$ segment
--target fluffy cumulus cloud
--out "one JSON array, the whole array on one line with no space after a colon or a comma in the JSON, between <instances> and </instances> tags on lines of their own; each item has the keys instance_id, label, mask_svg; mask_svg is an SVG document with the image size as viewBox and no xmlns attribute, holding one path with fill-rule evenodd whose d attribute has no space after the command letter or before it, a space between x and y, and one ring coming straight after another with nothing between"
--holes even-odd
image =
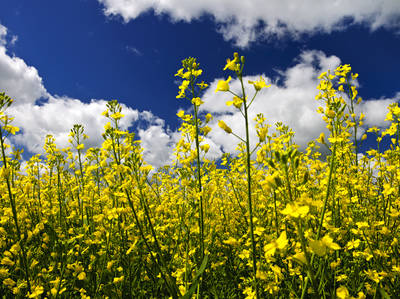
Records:
<instances>
[{"instance_id":1,"label":"fluffy cumulus cloud","mask_svg":"<svg viewBox=\"0 0 400 299\"><path fill-rule=\"evenodd\" d=\"M59 147L65 147L70 146L68 139L68 135L74 124L81 124L85 127L85 132L90 138L85 143L87 147L100 146L103 140L101 135L107 120L101 113L106 110L106 101L102 100L93 100L89 103L85 103L79 100L65 97L52 97L43 105L27 104L16 105L11 107L10 112L15 118L15 125L19 126L22 132L14 137L15 142L23 146L33 153L42 153L44 144L45 136L49 134L54 136ZM138 111L123 105L123 112L125 116L121 122L121 128L126 129L134 122L138 119L139 115Z\"/></svg>"},{"instance_id":2,"label":"fluffy cumulus cloud","mask_svg":"<svg viewBox=\"0 0 400 299\"><path fill-rule=\"evenodd\" d=\"M50 95L45 88L43 82L36 68L27 65L23 59L11 56L7 52L7 46L13 43L13 38L7 45L7 28L0 24L0 89L14 99L13 105L9 108L9 112L15 119L13 124L20 128L20 133L8 139L7 143L17 147L23 147L32 153L43 153L43 147L46 135L50 134L55 137L57 145L62 148L69 146L68 135L74 124L82 124L85 128L85 132L90 138L85 142L87 147L100 146L103 140L101 134L107 119L100 114L106 110L106 100L92 100L88 103L75 99ZM121 121L121 129L126 129L136 124L148 128L140 130L145 138L150 131L160 127L164 130L164 121L147 111L140 112L122 104L124 117ZM146 150L145 154L148 158L149 163L160 165L160 159L154 154ZM161 148L168 151L168 147Z\"/></svg>"},{"instance_id":3,"label":"fluffy cumulus cloud","mask_svg":"<svg viewBox=\"0 0 400 299\"><path fill-rule=\"evenodd\" d=\"M255 123L254 119L258 113L263 113L267 123L271 125L271 132L273 132L275 123L280 122L290 127L295 133L294 141L304 149L309 141L317 138L321 132L328 134L325 123L316 111L323 104L314 99L318 92L316 88L319 82L318 77L323 71L335 69L340 63L340 59L335 56L326 56L322 51L305 51L297 58L297 62L294 66L280 72L279 79L264 78L271 83L271 87L264 89L258 94L249 111L250 127L254 128ZM241 137L245 136L243 115L233 106L228 106L224 103L232 99L231 93L214 92L220 79L216 79L205 93L203 99L205 103L201 108L203 112L209 112L215 115L215 119L210 125L213 129L209 135L214 147L214 152L220 149L226 152L234 152L239 140L231 134L226 133L218 127L218 120L222 120L231 127L234 132ZM366 100L358 107L358 113L363 112L366 116L364 123L366 127L376 126L383 127L387 125L384 121L387 110L387 106L400 98L400 92L393 99ZM258 80L259 76L248 76L243 79L247 87L247 93L250 99L254 93L254 89L246 82ZM239 80L231 80L229 86L235 93L240 94L241 86ZM256 142L257 138L255 130L250 129L251 139Z\"/></svg>"},{"instance_id":4,"label":"fluffy cumulus cloud","mask_svg":"<svg viewBox=\"0 0 400 299\"><path fill-rule=\"evenodd\" d=\"M7 45L6 37L7 29L0 25L0 88L15 99L9 113L15 116L15 124L21 128L21 132L8 141L14 145L22 146L33 153L42 153L45 135L52 134L60 147L68 146L68 133L75 123L84 125L86 134L91 137L86 143L87 147L100 146L102 142L101 134L107 119L100 114L106 109L106 100L92 100L89 104L73 98L55 96L48 93L38 72L34 67L27 65L21 58L9 56L6 49ZM335 56L328 56L320 51L305 51L296 60L292 67L279 71L278 78L268 78L263 75L271 86L259 93L250 110L250 119L254 119L258 113L263 113L268 123L273 124L280 121L292 128L296 133L295 141L303 147L312 139L317 138L320 133L325 130L325 124L316 110L319 104L314 98L317 92L318 75L323 71L337 67L341 60ZM123 105L122 128L135 127L144 149L143 154L145 160L156 168L172 161L175 143L180 139L180 132L170 130L163 120L154 115L149 111L139 111ZM205 141L211 146L207 158L216 159L224 152L234 152L238 140L218 127L218 120L224 120L239 136L244 136L244 128L243 117L235 108L226 106L225 102L232 99L230 93L214 92L219 79L215 79L205 91L201 113L213 113L214 119L208 124L213 128ZM375 99L364 101L359 109L367 115L365 122L366 126L383 126L387 105L400 99L400 92L393 99ZM233 91L240 92L240 84L238 80L231 80L230 85ZM259 76L244 77L246 85L248 80L258 80ZM249 96L254 92L252 86L247 86ZM256 140L256 134L252 128L251 133L252 140ZM253 120L250 127L254 127Z\"/></svg>"},{"instance_id":5,"label":"fluffy cumulus cloud","mask_svg":"<svg viewBox=\"0 0 400 299\"><path fill-rule=\"evenodd\" d=\"M44 97L48 97L47 91L43 85L42 79L35 68L27 65L23 60L17 57L9 56L4 45L0 45L0 77L1 89L3 90L11 97L15 100L16 104L29 103L33 103L38 99Z\"/></svg>"},{"instance_id":6,"label":"fluffy cumulus cloud","mask_svg":"<svg viewBox=\"0 0 400 299\"><path fill-rule=\"evenodd\" d=\"M365 114L366 116L364 122L366 127L374 127L372 126L381 127L388 127L388 122L384 120L388 111L387 107L394 102L400 102L400 92L397 92L393 98L370 99L361 103L359 107L357 107L357 111Z\"/></svg>"},{"instance_id":7,"label":"fluffy cumulus cloud","mask_svg":"<svg viewBox=\"0 0 400 299\"><path fill-rule=\"evenodd\" d=\"M210 15L214 20L218 30L226 40L232 40L237 46L246 47L250 43L260 38L267 38L271 36L279 37L286 34L293 36L298 36L304 33L311 34L318 32L329 32L342 29L349 24L364 24L372 30L383 27L400 27L400 0L336 0L332 1L310 0L299 1L283 0L272 0L268 1L258 0L237 1L225 0L216 1L212 0L193 1L179 0L160 1L156 0L98 0L104 7L105 14L109 16L119 15L127 22L149 11L153 11L156 15L168 15L172 21L184 21L188 22L198 19L204 15Z\"/></svg>"},{"instance_id":8,"label":"fluffy cumulus cloud","mask_svg":"<svg viewBox=\"0 0 400 299\"><path fill-rule=\"evenodd\" d=\"M6 41L5 39L7 34L7 28L1 24L0 25L0 46L3 45L5 45Z\"/></svg>"},{"instance_id":9,"label":"fluffy cumulus cloud","mask_svg":"<svg viewBox=\"0 0 400 299\"><path fill-rule=\"evenodd\" d=\"M249 111L249 119L251 119L251 128L255 125L254 119L258 113L263 113L268 124L272 125L271 133L274 129L274 123L281 122L296 131L295 141L303 147L312 139L317 138L321 132L326 130L325 125L320 116L316 111L320 103L315 100L317 82L317 78L322 71L336 68L340 63L340 59L335 56L326 56L322 51L305 51L298 57L297 64L292 67L280 72L279 79L273 80L262 75L272 86L262 90L258 94ZM245 137L243 116L234 106L226 106L226 101L231 100L232 95L228 93L215 92L218 79L212 82L204 97L205 104L202 109L215 115L217 120L222 119L240 136ZM234 152L238 140L232 135L228 135L218 127L218 121L211 123L213 129L209 137L225 151ZM254 88L246 82L259 80L259 76L249 76L244 78L247 92L249 99L254 93ZM240 94L241 85L239 80L232 80L229 85L233 91ZM251 131L251 140L257 140L255 129Z\"/></svg>"}]
</instances>

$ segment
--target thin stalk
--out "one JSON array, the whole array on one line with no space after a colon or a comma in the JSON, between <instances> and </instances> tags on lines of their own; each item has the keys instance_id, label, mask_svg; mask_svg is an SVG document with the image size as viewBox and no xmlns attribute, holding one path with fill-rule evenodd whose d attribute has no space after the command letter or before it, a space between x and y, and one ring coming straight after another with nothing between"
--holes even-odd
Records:
<instances>
[{"instance_id":1,"label":"thin stalk","mask_svg":"<svg viewBox=\"0 0 400 299\"><path fill-rule=\"evenodd\" d=\"M199 206L199 214L200 241L201 261L203 260L204 256L204 222L203 201L203 196L201 195L202 191L201 173L200 160L200 154L199 137L198 116L198 107L194 104L195 123L196 131L195 140L196 148L197 156L196 154L197 164L197 173L198 187L198 191L200 195Z\"/></svg>"},{"instance_id":2,"label":"thin stalk","mask_svg":"<svg viewBox=\"0 0 400 299\"><path fill-rule=\"evenodd\" d=\"M331 159L330 164L330 170L328 179L328 183L327 187L326 194L324 201L323 209L321 215L316 239L319 240L320 238L323 222L326 211L330 190L332 178L332 176L335 164L336 147L336 143L334 143L334 145ZM301 299L302 298L303 299L305 294L304 289L307 289L308 279L306 279L305 282L303 291ZM313 253L311 259L310 263L310 267L312 268L314 259L315 257L315 253Z\"/></svg>"},{"instance_id":3,"label":"thin stalk","mask_svg":"<svg viewBox=\"0 0 400 299\"><path fill-rule=\"evenodd\" d=\"M251 174L250 151L251 153L250 146L249 126L248 117L248 106L246 100L245 92L243 82L242 76L240 73L239 78L241 83L243 100L244 104L245 125L246 133L246 161L248 196L248 204L250 229L252 248L252 252L253 274L255 283L257 299L260 298L257 281L256 275L257 271L256 252L256 244L254 236L253 212L252 205L252 199L251 178Z\"/></svg>"}]
</instances>

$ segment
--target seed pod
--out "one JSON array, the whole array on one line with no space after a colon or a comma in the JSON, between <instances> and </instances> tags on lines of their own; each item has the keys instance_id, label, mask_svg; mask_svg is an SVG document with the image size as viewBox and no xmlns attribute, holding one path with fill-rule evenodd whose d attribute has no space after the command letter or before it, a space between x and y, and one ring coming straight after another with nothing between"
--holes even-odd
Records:
<instances>
[{"instance_id":1,"label":"seed pod","mask_svg":"<svg viewBox=\"0 0 400 299\"><path fill-rule=\"evenodd\" d=\"M299 157L297 157L294 159L294 163L295 169L297 169L299 165L299 161L300 161Z\"/></svg>"},{"instance_id":2,"label":"seed pod","mask_svg":"<svg viewBox=\"0 0 400 299\"><path fill-rule=\"evenodd\" d=\"M290 154L291 159L292 159L297 156L298 156L299 152L298 153L297 149L293 149L291 155Z\"/></svg>"}]
</instances>

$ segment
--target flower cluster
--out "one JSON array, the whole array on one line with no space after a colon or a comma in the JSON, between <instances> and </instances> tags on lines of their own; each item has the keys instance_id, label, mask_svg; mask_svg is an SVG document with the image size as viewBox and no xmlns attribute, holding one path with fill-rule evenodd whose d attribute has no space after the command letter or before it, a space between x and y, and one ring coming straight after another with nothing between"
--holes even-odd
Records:
<instances>
[{"instance_id":1,"label":"flower cluster","mask_svg":"<svg viewBox=\"0 0 400 299\"><path fill-rule=\"evenodd\" d=\"M89 148L83 125L75 125L70 132L70 148L58 148L53 136L46 136L43 155L34 155L26 163L26 168L22 169L21 151L7 145L8 137L19 132L7 110L13 100L0 92L0 293L6 298L176 298L183 296L187 298L395 298L400 292L400 146L400 109L398 103L391 104L386 119L388 129L370 128L361 139L357 134L365 116L356 114L356 106L361 101L357 89L358 75L353 73L349 64L320 75L317 99L321 104L319 110L330 133L311 141L303 151L293 141L294 132L283 123L269 124L261 113L257 115L255 128L258 140L255 148L250 148L249 135L239 136L222 120L216 120L223 130L239 138L239 155L224 154L219 161L209 161L206 154L210 149L207 139L214 116L201 113L202 95L208 84L198 81L202 71L194 58L185 59L176 75L182 79L177 98L187 98L193 107L192 111L179 111L181 139L176 143L174 160L157 171L143 161L140 143L131 132L122 130L119 123L124 116L121 105L116 100L108 102L103 114L108 120L103 133L104 142L100 148ZM247 113L257 93L268 86L262 77L257 81L243 82L244 59L235 53L233 59L228 59L224 69L233 72L233 77L218 82L217 91L232 93L232 100L227 103L243 113L246 132L250 131ZM377 146L360 155L359 148L364 139L376 138ZM232 82L240 84L243 92L237 94L229 88Z\"/></svg>"}]
</instances>

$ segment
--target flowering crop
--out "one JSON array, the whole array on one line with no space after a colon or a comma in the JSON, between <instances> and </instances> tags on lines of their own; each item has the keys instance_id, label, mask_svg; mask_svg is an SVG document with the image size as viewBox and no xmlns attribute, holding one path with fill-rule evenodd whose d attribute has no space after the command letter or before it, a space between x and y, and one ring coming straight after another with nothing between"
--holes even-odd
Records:
<instances>
[{"instance_id":1,"label":"flowering crop","mask_svg":"<svg viewBox=\"0 0 400 299\"><path fill-rule=\"evenodd\" d=\"M24 172L21 168L21 151L9 148L5 139L20 130L12 125L13 118L6 113L13 100L0 92L0 144L1 148L0 195L0 293L7 297L50 298L277 298L392 298L400 293L400 247L398 238L400 231L400 109L397 103L391 104L386 119L390 123L386 131L372 127L366 132L376 135L377 147L361 155L359 147L367 135L358 136L365 114L356 115L356 106L361 102L355 82L357 76L347 64L321 74L316 98L321 104L319 110L330 134L311 141L303 152L293 140L294 132L282 123L276 123L274 133L262 114L257 115L255 128L258 140L250 141L248 112L258 93L269 86L262 77L257 81L244 82L244 58L235 53L233 59L228 59L224 69L232 75L217 84L216 92L231 93L233 98L225 104L241 111L246 135L242 138L222 120L218 122L220 129L237 137L239 154L235 156L225 154L218 163L205 158L210 146L206 141L213 116L200 114L202 92L209 86L199 79L203 72L195 58L185 59L176 75L182 81L176 98L190 101L193 106L193 115L179 110L181 139L176 143L173 163L156 170L143 161L140 143L132 132L121 130L120 121L124 116L121 105L115 100L109 102L103 114L108 120L103 133L104 142L100 148L85 148L86 136L82 125L74 125L70 132L70 148L58 149L53 136L46 136L43 155L35 155L28 162ZM241 85L241 93L235 93L229 87L232 76L236 76ZM390 143L387 150L381 151L381 143L384 138ZM321 156L320 146L325 147L326 158Z\"/></svg>"}]
</instances>

